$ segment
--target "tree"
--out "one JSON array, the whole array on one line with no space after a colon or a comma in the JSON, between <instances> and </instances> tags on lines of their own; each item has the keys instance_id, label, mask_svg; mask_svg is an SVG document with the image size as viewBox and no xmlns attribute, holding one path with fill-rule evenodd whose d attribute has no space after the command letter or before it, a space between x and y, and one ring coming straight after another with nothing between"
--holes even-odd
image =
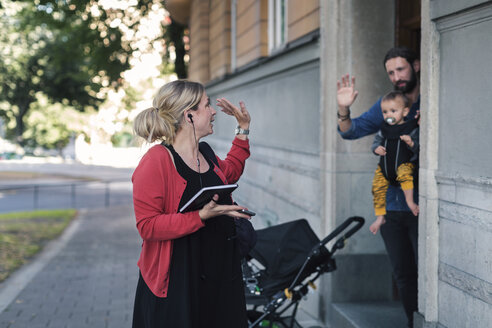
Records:
<instances>
[{"instance_id":1,"label":"tree","mask_svg":"<svg viewBox=\"0 0 492 328\"><path fill-rule=\"evenodd\" d=\"M30 104L35 100L36 79L32 76L33 68L33 64L36 60L36 44L40 44L44 41L31 33L19 33L19 21L13 18L12 14L21 7L17 4L3 9L0 22L0 27L1 31L0 38L0 100L3 101L0 114L8 120L13 117L16 121L17 135L21 136L24 126L22 119L27 112ZM8 137L11 131L7 130Z\"/></svg>"},{"instance_id":2,"label":"tree","mask_svg":"<svg viewBox=\"0 0 492 328\"><path fill-rule=\"evenodd\" d=\"M26 116L26 120L25 124L26 128L23 135L23 139L26 147L33 150L37 147L41 147L45 149L56 149L60 155L69 142L71 137L76 133L81 133L84 127L87 123L87 117L82 117L79 112L72 107L63 105L59 103L50 103L46 96L39 92L36 96L36 101L32 103L31 110Z\"/></svg>"},{"instance_id":3,"label":"tree","mask_svg":"<svg viewBox=\"0 0 492 328\"><path fill-rule=\"evenodd\" d=\"M185 57L188 53L185 43L185 37L186 27L180 24L173 20L171 20L171 24L167 25L165 33L164 38L167 44L174 46L175 55L174 70L178 78L182 79L187 78L187 66L185 61ZM166 55L169 56L169 52L166 52Z\"/></svg>"},{"instance_id":4,"label":"tree","mask_svg":"<svg viewBox=\"0 0 492 328\"><path fill-rule=\"evenodd\" d=\"M81 112L87 108L96 108L104 100L108 87L118 88L122 83L121 73L129 67L129 59L132 54L131 39L124 37L123 30L135 28L154 2L160 2L152 0L139 0L134 6L108 7L105 1L87 0L25 0L13 2L4 0L0 9L0 115L7 119L14 117L16 122L15 131L7 131L12 138L14 134L17 141L23 145L24 120L38 92L44 93L52 102L72 106Z\"/></svg>"}]
</instances>

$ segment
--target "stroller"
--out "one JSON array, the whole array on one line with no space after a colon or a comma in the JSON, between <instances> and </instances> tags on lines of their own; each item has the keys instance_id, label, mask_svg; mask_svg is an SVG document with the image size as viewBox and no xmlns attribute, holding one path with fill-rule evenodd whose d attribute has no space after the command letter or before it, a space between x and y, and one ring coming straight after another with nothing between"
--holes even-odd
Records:
<instances>
[{"instance_id":1,"label":"stroller","mask_svg":"<svg viewBox=\"0 0 492 328\"><path fill-rule=\"evenodd\" d=\"M325 238L320 241L305 219L300 219L257 231L257 243L243 263L243 276L245 284L246 303L248 307L248 320L249 328L258 327L269 327L274 328L287 327L291 328L300 327L295 318L300 301L308 293L309 287L315 289L314 281L324 273L336 270L335 260L332 256L338 250L345 246L345 241L364 225L364 217L350 217ZM337 240L329 251L325 246L330 241L347 229L353 223L352 227ZM284 315L291 308L290 314Z\"/></svg>"}]
</instances>

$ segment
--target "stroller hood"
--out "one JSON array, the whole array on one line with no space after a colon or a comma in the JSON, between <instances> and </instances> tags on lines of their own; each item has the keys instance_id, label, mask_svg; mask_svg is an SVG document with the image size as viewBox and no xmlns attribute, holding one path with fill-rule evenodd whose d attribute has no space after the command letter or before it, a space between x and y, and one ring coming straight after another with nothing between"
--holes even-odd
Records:
<instances>
[{"instance_id":1,"label":"stroller hood","mask_svg":"<svg viewBox=\"0 0 492 328\"><path fill-rule=\"evenodd\" d=\"M313 247L321 241L319 239L310 227L306 219L300 219L263 229L257 231L257 242L255 246L249 254L259 262L266 268L266 273L270 279L284 279L295 275L303 264Z\"/></svg>"}]
</instances>

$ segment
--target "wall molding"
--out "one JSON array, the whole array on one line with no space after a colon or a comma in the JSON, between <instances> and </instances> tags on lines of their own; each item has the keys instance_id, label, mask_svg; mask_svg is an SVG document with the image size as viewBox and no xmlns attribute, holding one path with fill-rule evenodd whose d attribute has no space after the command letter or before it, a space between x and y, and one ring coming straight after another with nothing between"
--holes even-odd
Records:
<instances>
[{"instance_id":1,"label":"wall molding","mask_svg":"<svg viewBox=\"0 0 492 328\"><path fill-rule=\"evenodd\" d=\"M271 147L267 145L263 145L258 143L250 143L250 147L256 149L251 155L250 160L284 170L296 173L300 175L316 179L319 179L320 170L318 166L319 162L319 154L309 153L303 153L293 149L286 149L279 147ZM218 154L226 154L229 150L231 146L231 141L218 138L211 137L206 141L211 144ZM312 166L306 164L306 162L312 162ZM296 161L290 160L292 158L299 159ZM275 155L271 156L274 151Z\"/></svg>"},{"instance_id":2,"label":"wall molding","mask_svg":"<svg viewBox=\"0 0 492 328\"><path fill-rule=\"evenodd\" d=\"M274 168L296 173L302 176L309 177L315 179L319 179L319 169L300 164L301 163L291 161L278 159L268 156L260 156L252 155L250 160L263 164L270 166Z\"/></svg>"},{"instance_id":3,"label":"wall molding","mask_svg":"<svg viewBox=\"0 0 492 328\"><path fill-rule=\"evenodd\" d=\"M250 146L256 150L247 161L251 161L270 166L274 169L285 170L316 181L320 179L320 169L314 165L319 164L319 155L301 154L297 151L286 150L282 149L273 149L269 147L259 146L255 144ZM269 187L269 183L258 182L243 175L241 178L242 183L246 184L251 187L267 193L273 197L290 204L309 214L319 217L321 205L318 200L311 201L300 198L276 188ZM230 141L217 138L211 138L207 140L213 147L218 155L226 154L230 148ZM313 167L305 163L313 163ZM290 158L297 159L294 161Z\"/></svg>"},{"instance_id":4,"label":"wall molding","mask_svg":"<svg viewBox=\"0 0 492 328\"><path fill-rule=\"evenodd\" d=\"M487 303L488 304L492 304L492 284L469 274L458 269L445 263L440 262L438 275L440 280L470 295Z\"/></svg>"},{"instance_id":5,"label":"wall molding","mask_svg":"<svg viewBox=\"0 0 492 328\"><path fill-rule=\"evenodd\" d=\"M292 196L292 194L284 192L277 188L268 187L269 185L265 185L243 176L241 177L241 181L249 186L260 190L267 193L273 197L283 201L293 206L298 208L307 214L310 214L319 218L320 214L320 209L321 205L316 201L312 202L307 202L304 200Z\"/></svg>"},{"instance_id":6,"label":"wall molding","mask_svg":"<svg viewBox=\"0 0 492 328\"><path fill-rule=\"evenodd\" d=\"M439 214L440 218L475 228L479 230L484 230L492 233L492 212L487 211L462 205L448 202L441 200L439 203Z\"/></svg>"},{"instance_id":7,"label":"wall molding","mask_svg":"<svg viewBox=\"0 0 492 328\"><path fill-rule=\"evenodd\" d=\"M224 93L229 90L240 88L252 83L257 83L279 75L283 73L293 74L296 69L304 70L308 67L314 67L319 66L319 40L315 40L301 48L292 49L292 51L276 56L274 61L272 57L243 71L233 74L227 75L222 79L215 81L211 81L206 84L207 92L211 94L216 93Z\"/></svg>"},{"instance_id":8,"label":"wall molding","mask_svg":"<svg viewBox=\"0 0 492 328\"><path fill-rule=\"evenodd\" d=\"M438 184L453 184L451 185L463 184L471 186L483 187L492 190L492 177L477 176L470 176L462 175L458 173L453 173L453 174L440 171L435 172L435 177Z\"/></svg>"},{"instance_id":9,"label":"wall molding","mask_svg":"<svg viewBox=\"0 0 492 328\"><path fill-rule=\"evenodd\" d=\"M454 30L478 24L487 21L492 20L492 4L488 3L488 4L475 7L463 11L452 15L443 17L436 20L436 27L440 33L445 33Z\"/></svg>"}]
</instances>

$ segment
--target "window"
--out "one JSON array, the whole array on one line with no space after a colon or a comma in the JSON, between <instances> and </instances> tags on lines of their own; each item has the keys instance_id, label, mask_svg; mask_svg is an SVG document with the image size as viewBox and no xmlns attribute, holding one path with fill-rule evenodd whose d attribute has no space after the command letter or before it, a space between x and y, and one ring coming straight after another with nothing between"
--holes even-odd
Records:
<instances>
[{"instance_id":1,"label":"window","mask_svg":"<svg viewBox=\"0 0 492 328\"><path fill-rule=\"evenodd\" d=\"M231 0L231 35L230 33L231 39L231 70L232 72L236 70L237 63L236 59L237 53L236 55L237 37L237 24L236 26L237 20L237 0Z\"/></svg>"},{"instance_id":2,"label":"window","mask_svg":"<svg viewBox=\"0 0 492 328\"><path fill-rule=\"evenodd\" d=\"M287 0L269 0L268 9L268 45L269 53L281 48L285 45L287 38Z\"/></svg>"}]
</instances>

